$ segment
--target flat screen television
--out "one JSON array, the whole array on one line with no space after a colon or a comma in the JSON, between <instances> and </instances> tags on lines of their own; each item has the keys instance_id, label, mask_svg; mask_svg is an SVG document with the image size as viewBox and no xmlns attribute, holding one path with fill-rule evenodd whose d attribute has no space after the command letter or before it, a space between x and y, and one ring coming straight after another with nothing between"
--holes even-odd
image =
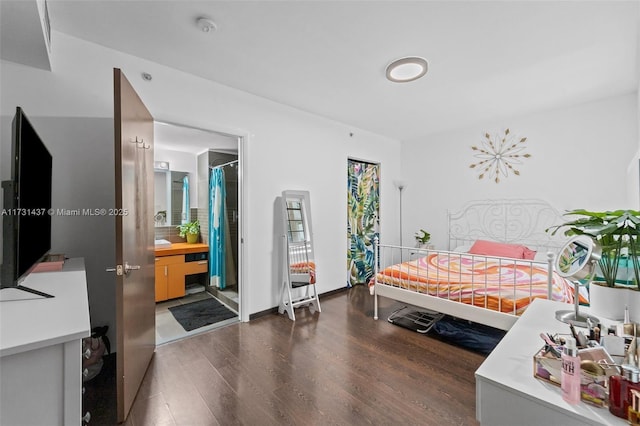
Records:
<instances>
[{"instance_id":1,"label":"flat screen television","mask_svg":"<svg viewBox=\"0 0 640 426\"><path fill-rule=\"evenodd\" d=\"M1 182L4 193L2 214L3 224L3 261L0 271L0 288L17 288L46 297L51 297L50 295L22 286L21 283L37 264L47 256L51 248L51 216L49 212L52 205L52 156L25 114L21 107L17 107L12 124L12 153L11 180Z\"/></svg>"}]
</instances>

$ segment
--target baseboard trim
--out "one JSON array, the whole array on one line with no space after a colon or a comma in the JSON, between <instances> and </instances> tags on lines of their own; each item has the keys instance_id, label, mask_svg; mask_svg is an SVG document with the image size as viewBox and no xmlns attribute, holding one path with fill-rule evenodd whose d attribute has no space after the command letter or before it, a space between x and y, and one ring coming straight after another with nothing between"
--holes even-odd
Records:
<instances>
[{"instance_id":1,"label":"baseboard trim","mask_svg":"<svg viewBox=\"0 0 640 426\"><path fill-rule=\"evenodd\" d=\"M278 313L278 307L274 307L269 309L254 313L249 315L249 321L251 321L259 318L264 316Z\"/></svg>"},{"instance_id":2,"label":"baseboard trim","mask_svg":"<svg viewBox=\"0 0 640 426\"><path fill-rule=\"evenodd\" d=\"M343 292L348 290L350 288L346 287L343 287L319 294L319 297L320 299L332 296Z\"/></svg>"},{"instance_id":3,"label":"baseboard trim","mask_svg":"<svg viewBox=\"0 0 640 426\"><path fill-rule=\"evenodd\" d=\"M249 315L249 321L251 321L267 315L276 314L278 313L278 306L254 313ZM333 296L348 290L348 287L343 287L319 294L319 300L324 298Z\"/></svg>"}]
</instances>

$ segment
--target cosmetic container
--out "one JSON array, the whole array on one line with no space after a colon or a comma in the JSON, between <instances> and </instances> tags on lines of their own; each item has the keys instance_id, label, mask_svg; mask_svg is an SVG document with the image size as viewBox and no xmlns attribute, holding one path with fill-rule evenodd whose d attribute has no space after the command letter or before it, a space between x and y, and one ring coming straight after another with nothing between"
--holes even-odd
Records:
<instances>
[{"instance_id":1,"label":"cosmetic container","mask_svg":"<svg viewBox=\"0 0 640 426\"><path fill-rule=\"evenodd\" d=\"M562 364L561 381L562 396L564 400L570 404L576 404L580 402L581 398L581 372L580 361L576 345L576 340L572 337L567 337L563 353L561 359Z\"/></svg>"},{"instance_id":2,"label":"cosmetic container","mask_svg":"<svg viewBox=\"0 0 640 426\"><path fill-rule=\"evenodd\" d=\"M638 347L637 342L637 338L634 336L628 346L627 353L626 351L625 357L624 364L629 365L634 367L638 367L638 365L636 357L636 352Z\"/></svg>"},{"instance_id":3,"label":"cosmetic container","mask_svg":"<svg viewBox=\"0 0 640 426\"><path fill-rule=\"evenodd\" d=\"M594 340L599 344L600 344L601 336L601 327L599 323L598 325L594 327L594 335L593 340Z\"/></svg>"}]
</instances>

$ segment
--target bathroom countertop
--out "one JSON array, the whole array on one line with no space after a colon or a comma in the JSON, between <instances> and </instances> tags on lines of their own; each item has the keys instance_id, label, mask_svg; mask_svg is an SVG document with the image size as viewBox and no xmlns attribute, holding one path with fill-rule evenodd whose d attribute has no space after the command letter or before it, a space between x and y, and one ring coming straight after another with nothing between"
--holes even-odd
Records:
<instances>
[{"instance_id":1,"label":"bathroom countertop","mask_svg":"<svg viewBox=\"0 0 640 426\"><path fill-rule=\"evenodd\" d=\"M161 248L155 248L155 257L176 255L193 253L206 252L209 248L208 244L200 243L172 243L171 247Z\"/></svg>"}]
</instances>

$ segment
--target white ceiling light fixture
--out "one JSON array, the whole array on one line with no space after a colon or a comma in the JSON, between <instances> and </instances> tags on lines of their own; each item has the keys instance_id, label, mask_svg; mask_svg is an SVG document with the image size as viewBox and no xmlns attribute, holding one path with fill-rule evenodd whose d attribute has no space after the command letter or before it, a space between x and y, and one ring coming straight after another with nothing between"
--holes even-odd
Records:
<instances>
[{"instance_id":1,"label":"white ceiling light fixture","mask_svg":"<svg viewBox=\"0 0 640 426\"><path fill-rule=\"evenodd\" d=\"M197 26L200 28L202 32L208 33L216 31L217 27L214 21L208 18L204 17L199 17L196 21Z\"/></svg>"},{"instance_id":2,"label":"white ceiling light fixture","mask_svg":"<svg viewBox=\"0 0 640 426\"><path fill-rule=\"evenodd\" d=\"M418 57L406 57L395 60L386 67L386 76L388 80L399 83L415 81L425 75L428 69L428 63L424 58Z\"/></svg>"}]
</instances>

